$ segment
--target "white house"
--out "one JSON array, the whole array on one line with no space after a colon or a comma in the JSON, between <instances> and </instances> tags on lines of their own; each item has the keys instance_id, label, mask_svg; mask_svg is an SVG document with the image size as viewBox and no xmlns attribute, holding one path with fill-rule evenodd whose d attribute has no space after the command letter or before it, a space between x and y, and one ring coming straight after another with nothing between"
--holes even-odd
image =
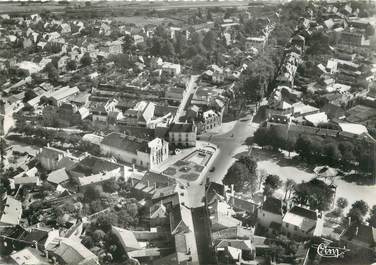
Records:
<instances>
[{"instance_id":1,"label":"white house","mask_svg":"<svg viewBox=\"0 0 376 265\"><path fill-rule=\"evenodd\" d=\"M261 36L263 37L250 37L246 38L245 46L246 50L248 50L252 49L252 47L257 49L258 51L262 51L264 48L267 40L265 36Z\"/></svg>"},{"instance_id":2,"label":"white house","mask_svg":"<svg viewBox=\"0 0 376 265\"><path fill-rule=\"evenodd\" d=\"M195 125L191 123L175 123L171 125L169 133L169 143L177 145L181 145L185 147L189 147L196 146L196 141L197 129L196 125Z\"/></svg>"},{"instance_id":3,"label":"white house","mask_svg":"<svg viewBox=\"0 0 376 265\"><path fill-rule=\"evenodd\" d=\"M22 213L22 203L19 201L11 197L10 197L6 195L8 194L5 193L1 194L1 198L0 205L2 210L0 213L0 227L2 227L18 225L20 221Z\"/></svg>"},{"instance_id":4,"label":"white house","mask_svg":"<svg viewBox=\"0 0 376 265\"><path fill-rule=\"evenodd\" d=\"M162 139L156 138L149 142L139 138L118 133L111 133L106 136L100 144L101 151L105 154L110 154L119 159L125 162L131 163L146 168L151 169L165 161L168 157L168 143Z\"/></svg>"},{"instance_id":5,"label":"white house","mask_svg":"<svg viewBox=\"0 0 376 265\"><path fill-rule=\"evenodd\" d=\"M119 102L115 99L111 99L113 100L108 100L105 104L101 104L97 105L93 110L92 108L92 120L93 122L98 121L103 122L107 122L109 112L114 112L118 103Z\"/></svg>"},{"instance_id":6,"label":"white house","mask_svg":"<svg viewBox=\"0 0 376 265\"><path fill-rule=\"evenodd\" d=\"M290 237L298 239L303 239L310 238L313 236L321 236L323 225L323 223L316 212L299 206L295 206L287 212L283 218L282 229L283 233Z\"/></svg>"},{"instance_id":7,"label":"white house","mask_svg":"<svg viewBox=\"0 0 376 265\"><path fill-rule=\"evenodd\" d=\"M168 62L164 62L162 65L162 71L168 74L173 76L177 75L181 73L181 66L180 64L176 64Z\"/></svg>"},{"instance_id":8,"label":"white house","mask_svg":"<svg viewBox=\"0 0 376 265\"><path fill-rule=\"evenodd\" d=\"M282 223L282 201L279 199L272 197L268 197L263 204L263 206L258 210L257 217L258 223L269 230L276 230L276 228L281 227Z\"/></svg>"}]
</instances>

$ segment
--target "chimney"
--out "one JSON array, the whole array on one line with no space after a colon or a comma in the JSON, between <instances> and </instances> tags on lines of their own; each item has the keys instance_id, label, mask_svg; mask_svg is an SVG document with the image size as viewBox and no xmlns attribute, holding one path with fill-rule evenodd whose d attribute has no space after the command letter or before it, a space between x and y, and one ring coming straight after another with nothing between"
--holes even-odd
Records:
<instances>
[{"instance_id":1,"label":"chimney","mask_svg":"<svg viewBox=\"0 0 376 265\"><path fill-rule=\"evenodd\" d=\"M50 147L50 143L47 143L47 147Z\"/></svg>"},{"instance_id":2,"label":"chimney","mask_svg":"<svg viewBox=\"0 0 376 265\"><path fill-rule=\"evenodd\" d=\"M231 184L231 194L233 197L234 193L234 184Z\"/></svg>"}]
</instances>

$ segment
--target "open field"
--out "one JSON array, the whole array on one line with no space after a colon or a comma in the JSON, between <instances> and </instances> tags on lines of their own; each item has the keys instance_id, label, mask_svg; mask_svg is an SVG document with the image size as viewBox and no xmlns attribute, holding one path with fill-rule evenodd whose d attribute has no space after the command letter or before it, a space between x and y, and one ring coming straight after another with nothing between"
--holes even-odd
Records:
<instances>
[{"instance_id":1,"label":"open field","mask_svg":"<svg viewBox=\"0 0 376 265\"><path fill-rule=\"evenodd\" d=\"M65 5L53 2L39 3L29 3L25 4L5 2L6 3L0 3L0 14L9 13L9 14L21 12L22 13L26 13L39 12L44 9L53 12L60 12L64 11L64 8L68 7L73 8L66 12L89 11L119 11L119 9L128 10L146 9L165 10L181 8L218 7L242 7L246 8L248 5L248 1L203 1L181 2L152 2L146 1L140 2L114 1L109 1L107 2L94 2L89 6L85 6L85 2L73 2Z\"/></svg>"},{"instance_id":2,"label":"open field","mask_svg":"<svg viewBox=\"0 0 376 265\"><path fill-rule=\"evenodd\" d=\"M295 180L295 182L299 183L303 181L307 182L316 176L313 172L313 167L297 160L288 159L281 154L272 151L262 150L253 150L252 153L258 162L257 163L257 169L264 170L269 174L274 174L279 176L283 182L289 178ZM347 182L340 177L336 177L333 182L337 187L336 198L340 197L344 197L348 199L350 205L357 200L363 200L371 206L376 204L376 199L374 195L376 185L361 185L354 182ZM283 194L283 190L279 191Z\"/></svg>"},{"instance_id":3,"label":"open field","mask_svg":"<svg viewBox=\"0 0 376 265\"><path fill-rule=\"evenodd\" d=\"M114 17L112 21L117 22L131 24L135 24L139 26L144 26L149 24L158 25L172 23L179 23L180 21L168 18L151 17L143 16L129 16L131 17L125 16L120 16L118 17Z\"/></svg>"}]
</instances>

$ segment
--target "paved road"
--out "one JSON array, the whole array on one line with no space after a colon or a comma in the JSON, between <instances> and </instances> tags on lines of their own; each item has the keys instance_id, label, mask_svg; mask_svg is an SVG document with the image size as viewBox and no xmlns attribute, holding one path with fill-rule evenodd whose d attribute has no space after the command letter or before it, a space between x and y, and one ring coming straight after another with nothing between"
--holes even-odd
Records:
<instances>
[{"instance_id":1,"label":"paved road","mask_svg":"<svg viewBox=\"0 0 376 265\"><path fill-rule=\"evenodd\" d=\"M247 146L243 144L248 137L253 136L253 133L258 129L258 124L252 122L252 115L247 115L247 116L238 120L232 130L224 134L220 135L213 135L207 134L200 136L200 140L205 140L217 145L220 149L220 152L212 166L215 168L214 172L209 172L207 176L211 181L220 182L220 183L229 168L235 160L235 155L243 151L247 150Z\"/></svg>"},{"instance_id":2,"label":"paved road","mask_svg":"<svg viewBox=\"0 0 376 265\"><path fill-rule=\"evenodd\" d=\"M188 103L189 104L191 103L187 101L189 100L191 95L196 93L197 87L197 81L199 76L197 75L193 75L191 76L186 88L186 93L185 93L181 102L175 115L174 121L175 123L179 122L180 117L184 116L185 114L185 109Z\"/></svg>"}]
</instances>

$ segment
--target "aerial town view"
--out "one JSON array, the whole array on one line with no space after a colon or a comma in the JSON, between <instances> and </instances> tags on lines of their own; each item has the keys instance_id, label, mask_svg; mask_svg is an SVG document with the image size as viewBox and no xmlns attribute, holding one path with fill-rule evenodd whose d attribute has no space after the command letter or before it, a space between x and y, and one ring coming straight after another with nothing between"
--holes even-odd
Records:
<instances>
[{"instance_id":1,"label":"aerial town view","mask_svg":"<svg viewBox=\"0 0 376 265\"><path fill-rule=\"evenodd\" d=\"M7 265L236 265L371 265L376 263L376 1L231 0L77 1L40 1L0 2L0 265Z\"/></svg>"}]
</instances>

